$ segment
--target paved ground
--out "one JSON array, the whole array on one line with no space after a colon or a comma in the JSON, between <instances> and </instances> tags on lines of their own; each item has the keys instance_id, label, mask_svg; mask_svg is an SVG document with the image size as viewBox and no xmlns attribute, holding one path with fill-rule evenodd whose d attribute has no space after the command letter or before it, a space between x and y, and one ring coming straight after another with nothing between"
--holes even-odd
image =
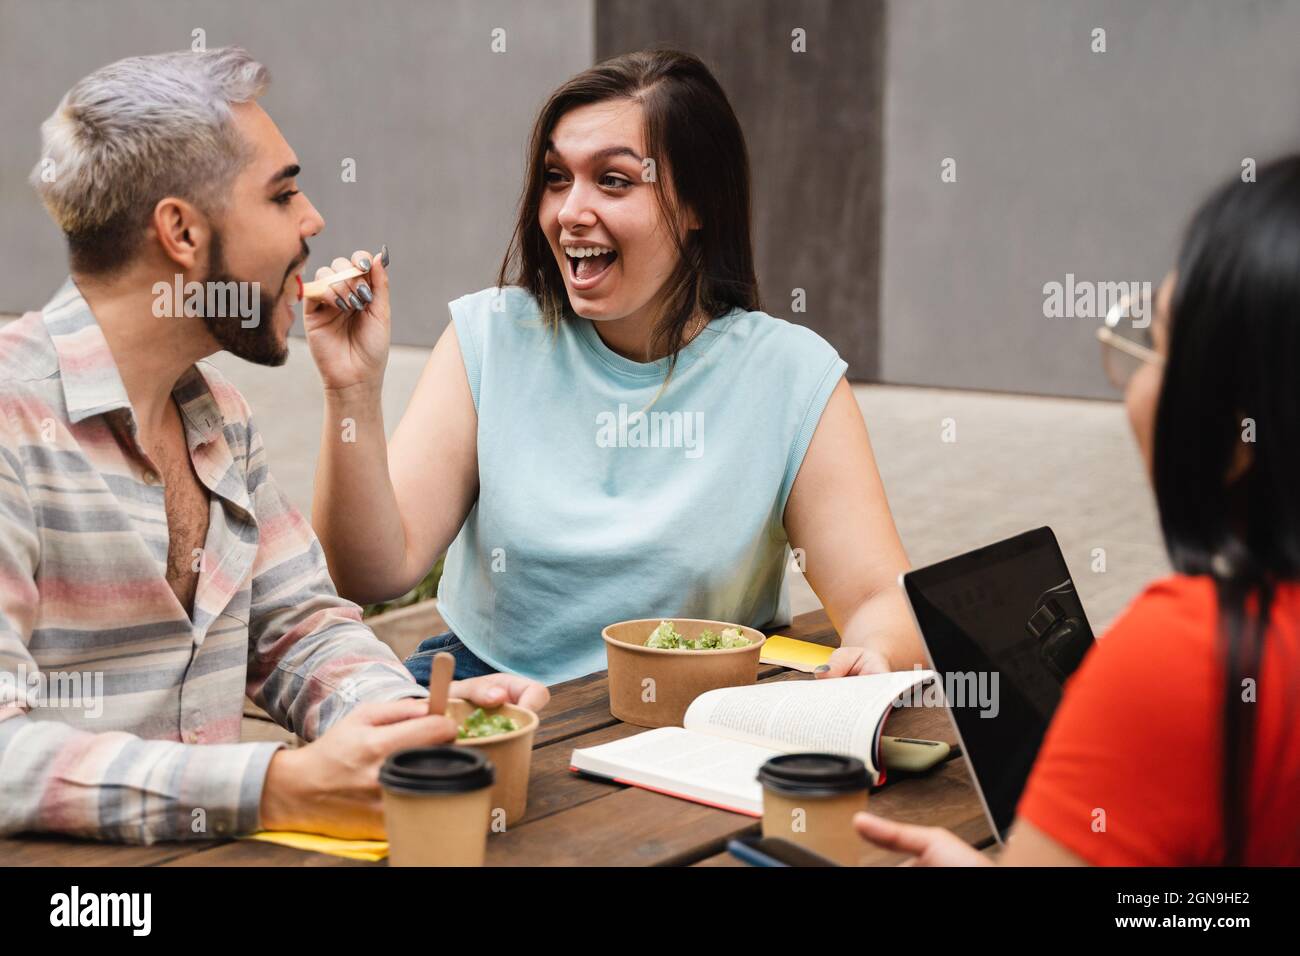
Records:
<instances>
[{"instance_id":1,"label":"paved ground","mask_svg":"<svg viewBox=\"0 0 1300 956\"><path fill-rule=\"evenodd\" d=\"M1101 630L1152 578L1169 573L1149 484L1121 403L881 386L856 387L898 528L913 564L925 564L1046 523L1054 529L1094 629ZM956 442L943 442L943 422L950 417L955 424ZM1104 567L1094 558L1094 549L1104 549Z\"/></svg>"},{"instance_id":2,"label":"paved ground","mask_svg":"<svg viewBox=\"0 0 1300 956\"><path fill-rule=\"evenodd\" d=\"M896 521L913 564L927 563L1045 523L1055 530L1095 630L1101 630L1150 579L1168 572L1150 491L1120 404L888 386L858 386L854 389L867 421ZM320 386L302 340L295 339L288 365L280 369L255 368L223 354L214 361L246 394L267 440L272 468L292 499L308 513L321 423ZM428 354L422 349L395 348L386 381L385 405L388 428L394 427ZM800 580L793 591L795 613L819 606L816 595ZM1104 549L1104 572L1095 555L1096 549Z\"/></svg>"}]
</instances>

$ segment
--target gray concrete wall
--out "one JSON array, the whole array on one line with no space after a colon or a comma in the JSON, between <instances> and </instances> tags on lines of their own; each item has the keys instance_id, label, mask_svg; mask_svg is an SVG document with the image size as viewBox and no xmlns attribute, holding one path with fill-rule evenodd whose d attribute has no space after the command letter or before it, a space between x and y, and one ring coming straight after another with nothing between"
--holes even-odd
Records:
<instances>
[{"instance_id":1,"label":"gray concrete wall","mask_svg":"<svg viewBox=\"0 0 1300 956\"><path fill-rule=\"evenodd\" d=\"M889 7L886 75L881 378L888 382L1082 396L1110 395L1098 361L1092 319L1044 319L1042 285L1070 274L1092 281L1159 280L1173 259L1180 230L1200 197L1221 179L1239 174L1242 157L1265 158L1300 145L1300 2L1279 0L1073 0L1069 4L1036 0L895 0ZM957 182L940 182L940 162L947 156L957 160ZM1106 29L1107 53L1089 52L1092 28Z\"/></svg>"},{"instance_id":2,"label":"gray concrete wall","mask_svg":"<svg viewBox=\"0 0 1300 956\"><path fill-rule=\"evenodd\" d=\"M393 255L395 339L406 344L431 344L446 323L446 301L493 283L510 232L523 169L526 136L538 107L556 84L593 62L595 0L386 0L370 4L328 0L177 0L165 3L154 0L0 0L0 72L6 89L0 104L0 260L5 264L0 313L41 307L66 273L64 242L25 179L39 157L39 125L74 82L97 67L125 56L190 48L193 29L203 28L207 46L242 45L270 68L274 81L263 103L300 157L304 172L300 182L327 220L326 230L313 241L309 271L357 248L388 242ZM505 28L506 51L491 52L492 29ZM356 160L356 182L342 182L343 159Z\"/></svg>"},{"instance_id":3,"label":"gray concrete wall","mask_svg":"<svg viewBox=\"0 0 1300 956\"><path fill-rule=\"evenodd\" d=\"M1173 257L1179 231L1200 195L1251 156L1259 159L1300 146L1300 0L1145 0L1084 0L1047 4L1031 0L894 0L887 5L879 377L886 382L1105 397L1091 320L1044 318L1042 284L1073 275L1091 281L1158 280ZM622 5L585 0L397 0L360 7L332 0L234 0L0 1L0 125L0 253L6 266L0 312L39 307L65 271L62 242L25 180L39 153L38 126L71 83L97 66L125 55L186 47L200 26L209 46L242 43L271 67L275 80L265 103L304 160L304 186L328 219L327 231L313 243L312 268L359 246L387 241L394 253L396 340L429 345L445 324L445 301L492 282L514 216L527 129L545 93L595 58L597 18L617 15ZM762 90L760 64L729 65L715 27L682 20L672 39L719 51L720 72ZM608 35L656 33L653 16L620 25L605 21ZM834 3L811 2L791 7L822 22L837 23ZM940 183L939 164L947 156L957 160L957 183ZM507 53L490 52L492 27L507 29ZM832 291L856 288L871 267L834 282ZM1107 29L1107 52L1090 52L1092 28ZM341 182L340 161L357 161L357 183ZM760 234L760 256L783 262L780 252ZM780 290L797 283L783 279L767 291L780 314ZM856 376L873 378L871 358L863 359ZM784 174L803 189L798 162ZM868 327L874 306L867 300L860 323ZM743 107L754 91L734 89Z\"/></svg>"},{"instance_id":4,"label":"gray concrete wall","mask_svg":"<svg viewBox=\"0 0 1300 956\"><path fill-rule=\"evenodd\" d=\"M879 248L881 204L882 121L885 0L631 0L602 0L597 9L597 55L600 59L658 44L672 45L703 58L721 83L744 131L750 158L755 263L765 311L813 329L828 340L846 361L851 380L868 382L878 377ZM794 289L803 290L804 312L792 312ZM796 28L803 30L804 48L795 52L791 35Z\"/></svg>"}]
</instances>

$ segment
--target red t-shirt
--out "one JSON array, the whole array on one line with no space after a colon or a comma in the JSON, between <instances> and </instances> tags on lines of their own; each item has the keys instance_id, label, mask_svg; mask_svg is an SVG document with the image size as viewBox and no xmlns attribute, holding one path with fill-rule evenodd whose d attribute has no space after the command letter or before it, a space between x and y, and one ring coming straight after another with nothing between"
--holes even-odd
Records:
<instances>
[{"instance_id":1,"label":"red t-shirt","mask_svg":"<svg viewBox=\"0 0 1300 956\"><path fill-rule=\"evenodd\" d=\"M1213 582L1207 577L1172 576L1149 586L1098 642L1068 683L1019 805L1018 814L1059 843L1094 865L1221 865L1223 861L1221 725L1224 679L1217 642L1217 606ZM1250 792L1251 814L1244 862L1251 865L1300 865L1300 584L1285 584L1277 588L1256 689L1256 746Z\"/></svg>"}]
</instances>

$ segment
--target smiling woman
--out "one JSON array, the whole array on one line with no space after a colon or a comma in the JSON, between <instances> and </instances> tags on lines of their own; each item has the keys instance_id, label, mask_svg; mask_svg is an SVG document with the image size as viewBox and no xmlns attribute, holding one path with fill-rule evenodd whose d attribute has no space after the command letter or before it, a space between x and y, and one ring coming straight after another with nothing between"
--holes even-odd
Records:
<instances>
[{"instance_id":1,"label":"smiling woman","mask_svg":"<svg viewBox=\"0 0 1300 956\"><path fill-rule=\"evenodd\" d=\"M793 546L845 643L832 660L832 675L909 667L920 649L893 581L907 563L890 515L860 412L844 377L846 363L815 333L760 311L750 238L749 167L743 134L723 90L700 59L668 50L620 56L579 74L550 96L533 127L519 215L497 286L459 298L400 424L387 444L378 396L387 344L387 286L370 307L309 336L327 392L327 422L354 421L346 447L331 424L324 433L312 516L340 590L359 601L380 600L407 591L450 544L439 589L440 611L452 632L432 638L407 664L421 681L437 648L451 649L461 674L508 669L552 684L604 668L603 626L635 618L699 618L755 626L788 622L787 568Z\"/></svg>"},{"instance_id":2,"label":"smiling woman","mask_svg":"<svg viewBox=\"0 0 1300 956\"><path fill-rule=\"evenodd\" d=\"M566 305L583 318L602 321L601 337L620 353L642 361L667 355L671 360L703 323L733 307L756 311L760 306L751 248L749 166L743 135L722 89L700 60L683 54L655 51L616 58L573 78L550 97L534 124L529 150L531 159L516 229L497 283L504 287L509 279L532 292L551 326L560 324Z\"/></svg>"}]
</instances>

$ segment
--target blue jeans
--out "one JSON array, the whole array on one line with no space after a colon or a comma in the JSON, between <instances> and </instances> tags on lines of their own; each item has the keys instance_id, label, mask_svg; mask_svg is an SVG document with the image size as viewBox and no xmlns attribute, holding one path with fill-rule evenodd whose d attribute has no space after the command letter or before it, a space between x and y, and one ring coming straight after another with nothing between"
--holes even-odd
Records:
<instances>
[{"instance_id":1,"label":"blue jeans","mask_svg":"<svg viewBox=\"0 0 1300 956\"><path fill-rule=\"evenodd\" d=\"M422 641L415 652L403 662L420 685L427 687L429 682L433 657L438 653L444 651L451 653L455 657L454 680L461 680L496 673L496 669L479 658L452 632L448 631L442 634L429 637Z\"/></svg>"}]
</instances>

